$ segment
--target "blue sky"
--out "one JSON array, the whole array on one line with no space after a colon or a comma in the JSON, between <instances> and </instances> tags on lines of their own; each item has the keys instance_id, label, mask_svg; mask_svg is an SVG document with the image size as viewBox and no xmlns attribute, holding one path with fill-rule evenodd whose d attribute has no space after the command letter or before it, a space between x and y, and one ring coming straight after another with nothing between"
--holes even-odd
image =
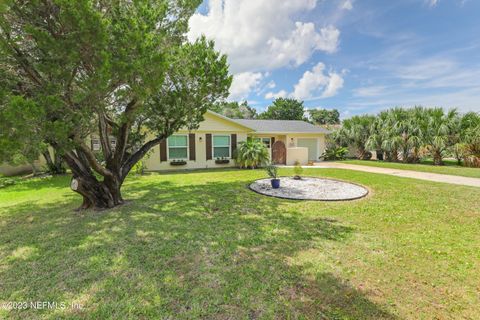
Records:
<instances>
[{"instance_id":1,"label":"blue sky","mask_svg":"<svg viewBox=\"0 0 480 320\"><path fill-rule=\"evenodd\" d=\"M343 117L365 113L374 113L392 106L440 106L446 108L456 107L461 111L480 111L480 0L299 0L209 0L204 3L190 21L191 30L189 36L192 40L202 34L216 41L217 49L228 54L233 78L230 100L246 100L261 112L276 97L293 97L305 101L306 108L338 108Z\"/></svg>"}]
</instances>

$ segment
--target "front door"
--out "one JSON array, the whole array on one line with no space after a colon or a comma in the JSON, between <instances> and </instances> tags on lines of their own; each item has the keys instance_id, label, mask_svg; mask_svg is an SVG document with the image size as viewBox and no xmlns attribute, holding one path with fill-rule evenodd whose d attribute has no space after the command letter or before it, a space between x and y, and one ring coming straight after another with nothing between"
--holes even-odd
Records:
<instances>
[{"instance_id":1,"label":"front door","mask_svg":"<svg viewBox=\"0 0 480 320\"><path fill-rule=\"evenodd\" d=\"M297 141L297 146L299 147L303 147L308 148L308 160L311 161L318 161L317 148L317 144L318 142L316 138L298 138Z\"/></svg>"},{"instance_id":2,"label":"front door","mask_svg":"<svg viewBox=\"0 0 480 320\"><path fill-rule=\"evenodd\" d=\"M272 162L275 164L281 164L285 165L286 163L286 149L285 144L281 141L279 140L272 144Z\"/></svg>"}]
</instances>

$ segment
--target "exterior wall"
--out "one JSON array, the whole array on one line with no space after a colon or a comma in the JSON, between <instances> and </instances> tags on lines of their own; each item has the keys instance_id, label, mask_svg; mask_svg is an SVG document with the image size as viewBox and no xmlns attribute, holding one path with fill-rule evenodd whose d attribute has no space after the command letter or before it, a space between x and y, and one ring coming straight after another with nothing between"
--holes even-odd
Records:
<instances>
[{"instance_id":1,"label":"exterior wall","mask_svg":"<svg viewBox=\"0 0 480 320\"><path fill-rule=\"evenodd\" d=\"M299 147L296 147L292 148L287 148L287 156L286 165L290 165L288 166L294 165L297 161L301 164L299 165L304 165L308 163L308 148Z\"/></svg>"},{"instance_id":2,"label":"exterior wall","mask_svg":"<svg viewBox=\"0 0 480 320\"><path fill-rule=\"evenodd\" d=\"M234 167L235 163L232 158L228 164L215 164L215 157L211 160L206 160L206 134L224 134L226 135L237 134L237 143L247 140L247 135L251 130L247 128L211 114L208 113L204 115L205 120L200 125L198 129L190 132L187 130L181 130L176 133L179 134L184 134L195 133L195 140L196 160L186 160L187 164L182 166L173 166L170 164L170 160L164 161L160 161L160 146L155 146L144 159L147 171L160 171L193 169L214 168ZM153 136L150 136L146 139L153 138Z\"/></svg>"},{"instance_id":3,"label":"exterior wall","mask_svg":"<svg viewBox=\"0 0 480 320\"><path fill-rule=\"evenodd\" d=\"M316 161L320 161L319 157L320 157L325 150L326 146L326 138L324 134L287 134L286 136L287 158L288 160L288 152L290 148L295 148L297 147L297 143L299 138L311 138L309 139L316 138L317 140L317 150ZM307 154L307 160L305 163L305 165L308 161L308 151Z\"/></svg>"},{"instance_id":4,"label":"exterior wall","mask_svg":"<svg viewBox=\"0 0 480 320\"><path fill-rule=\"evenodd\" d=\"M282 141L286 146L286 137L285 135L271 134L257 134L253 133L248 135L252 137L253 138L274 138L276 142L277 141ZM269 148L267 148L271 160L272 155L272 151L271 147Z\"/></svg>"},{"instance_id":5,"label":"exterior wall","mask_svg":"<svg viewBox=\"0 0 480 320\"><path fill-rule=\"evenodd\" d=\"M14 166L7 164L1 164L0 167L0 175L8 176L12 176L25 174L29 174L33 172L31 165L27 164L20 165L16 166ZM39 171L43 170L46 165L46 161L42 154L40 155L38 159L34 161L34 164L37 171ZM50 151L51 154L53 154L53 151Z\"/></svg>"}]
</instances>

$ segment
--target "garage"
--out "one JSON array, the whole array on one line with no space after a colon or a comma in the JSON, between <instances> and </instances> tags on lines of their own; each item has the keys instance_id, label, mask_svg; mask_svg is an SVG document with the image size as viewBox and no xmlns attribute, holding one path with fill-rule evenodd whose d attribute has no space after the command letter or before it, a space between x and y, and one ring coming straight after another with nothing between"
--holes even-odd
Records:
<instances>
[{"instance_id":1,"label":"garage","mask_svg":"<svg viewBox=\"0 0 480 320\"><path fill-rule=\"evenodd\" d=\"M318 161L318 156L319 158L318 151L318 139L314 138L298 138L297 141L297 147L303 147L308 148L308 157L309 161Z\"/></svg>"}]
</instances>

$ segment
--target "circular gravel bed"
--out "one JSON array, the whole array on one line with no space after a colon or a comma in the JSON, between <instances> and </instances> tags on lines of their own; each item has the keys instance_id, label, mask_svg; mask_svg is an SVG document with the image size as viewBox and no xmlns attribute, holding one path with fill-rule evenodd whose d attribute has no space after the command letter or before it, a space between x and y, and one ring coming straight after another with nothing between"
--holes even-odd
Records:
<instances>
[{"instance_id":1,"label":"circular gravel bed","mask_svg":"<svg viewBox=\"0 0 480 320\"><path fill-rule=\"evenodd\" d=\"M273 189L269 178L258 180L249 185L250 189L258 193L270 196L281 198L301 200L341 201L342 200L352 200L364 197L368 194L368 190L361 186L354 184L335 180L319 178L303 177L300 181L289 177L282 177L281 180L280 188L276 189Z\"/></svg>"}]
</instances>

